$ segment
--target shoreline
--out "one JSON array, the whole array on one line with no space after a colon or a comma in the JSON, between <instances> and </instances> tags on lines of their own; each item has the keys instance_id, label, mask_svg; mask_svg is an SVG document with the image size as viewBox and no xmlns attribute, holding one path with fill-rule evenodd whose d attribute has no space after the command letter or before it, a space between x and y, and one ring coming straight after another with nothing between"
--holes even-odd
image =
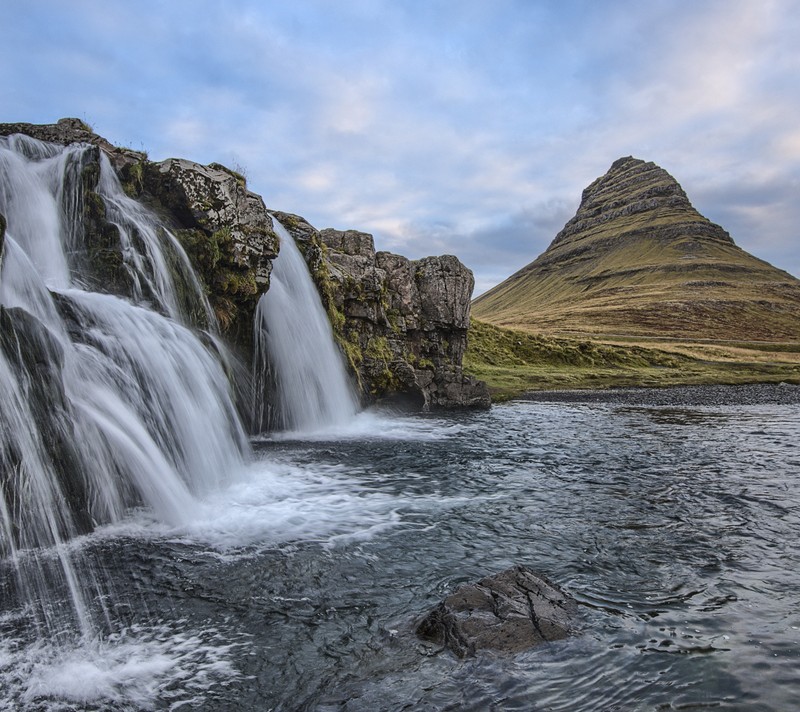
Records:
<instances>
[{"instance_id":1,"label":"shoreline","mask_svg":"<svg viewBox=\"0 0 800 712\"><path fill-rule=\"evenodd\" d=\"M652 387L615 387L604 389L576 389L528 391L510 399L520 401L594 403L612 403L655 406L753 405L800 405L800 385L781 382L773 383L656 386Z\"/></svg>"}]
</instances>

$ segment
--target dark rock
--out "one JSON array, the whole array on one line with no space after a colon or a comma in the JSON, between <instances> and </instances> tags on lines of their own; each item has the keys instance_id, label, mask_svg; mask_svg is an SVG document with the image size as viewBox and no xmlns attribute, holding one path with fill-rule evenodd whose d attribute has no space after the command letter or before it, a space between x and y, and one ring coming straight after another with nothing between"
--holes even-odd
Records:
<instances>
[{"instance_id":1,"label":"dark rock","mask_svg":"<svg viewBox=\"0 0 800 712\"><path fill-rule=\"evenodd\" d=\"M425 410L464 407L490 407L490 400L485 383L463 374L462 360L466 347L471 295L474 284L473 274L455 256L428 257L415 261L387 252L376 252L372 235L354 230L315 229L299 216L273 211L300 246L321 294L339 342L361 387L363 399L368 402L378 401Z\"/></svg>"},{"instance_id":2,"label":"dark rock","mask_svg":"<svg viewBox=\"0 0 800 712\"><path fill-rule=\"evenodd\" d=\"M14 134L23 134L41 141L63 145L69 145L75 143L84 143L97 146L104 151L118 171L124 166L137 163L146 159L146 153L126 148L115 146L101 136L94 133L86 123L76 118L63 118L54 124L6 123L0 124L0 136L6 136Z\"/></svg>"},{"instance_id":3,"label":"dark rock","mask_svg":"<svg viewBox=\"0 0 800 712\"><path fill-rule=\"evenodd\" d=\"M446 647L459 657L471 656L483 649L504 653L517 653L542 643L567 638L576 628L577 605L573 598L544 577L522 566L516 566L496 575L482 579L476 583L463 585L431 611L418 625L416 631L419 637Z\"/></svg>"},{"instance_id":4,"label":"dark rock","mask_svg":"<svg viewBox=\"0 0 800 712\"><path fill-rule=\"evenodd\" d=\"M0 213L0 269L2 268L2 264L4 243L6 227L6 220L4 216Z\"/></svg>"}]
</instances>

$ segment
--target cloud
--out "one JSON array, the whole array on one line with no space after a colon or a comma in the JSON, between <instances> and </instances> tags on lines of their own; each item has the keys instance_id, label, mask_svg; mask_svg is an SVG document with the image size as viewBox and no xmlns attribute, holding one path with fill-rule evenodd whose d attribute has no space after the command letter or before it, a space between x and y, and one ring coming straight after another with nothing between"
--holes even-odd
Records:
<instances>
[{"instance_id":1,"label":"cloud","mask_svg":"<svg viewBox=\"0 0 800 712\"><path fill-rule=\"evenodd\" d=\"M0 53L0 92L10 120L51 121L68 114L78 115L115 143L146 149L154 160L178 155L202 162L218 161L238 166L269 206L302 214L317 226L352 227L375 233L377 246L417 257L435 250L459 255L483 285L505 277L537 257L576 209L582 189L624 154L652 160L673 173L700 211L722 224L742 246L800 274L792 243L796 234L795 188L800 177L800 139L795 122L800 106L796 77L800 75L800 8L789 0L721 0L591 3L569 0L557 4L504 0L489 4L476 0L420 2L299 0L293 3L191 1L123 3L77 0L73 3L6 1L7 31Z\"/></svg>"}]
</instances>

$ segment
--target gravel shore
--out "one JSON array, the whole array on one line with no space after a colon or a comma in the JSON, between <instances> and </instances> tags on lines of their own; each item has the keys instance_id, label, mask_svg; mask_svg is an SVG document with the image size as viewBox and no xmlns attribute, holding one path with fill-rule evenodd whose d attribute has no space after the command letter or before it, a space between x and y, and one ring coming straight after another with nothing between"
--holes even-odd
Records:
<instances>
[{"instance_id":1,"label":"gravel shore","mask_svg":"<svg viewBox=\"0 0 800 712\"><path fill-rule=\"evenodd\" d=\"M800 404L800 385L780 383L773 384L694 386L662 388L629 388L593 390L534 391L521 395L518 400L525 400L551 402L601 402L661 406L684 406L770 404L787 405Z\"/></svg>"}]
</instances>

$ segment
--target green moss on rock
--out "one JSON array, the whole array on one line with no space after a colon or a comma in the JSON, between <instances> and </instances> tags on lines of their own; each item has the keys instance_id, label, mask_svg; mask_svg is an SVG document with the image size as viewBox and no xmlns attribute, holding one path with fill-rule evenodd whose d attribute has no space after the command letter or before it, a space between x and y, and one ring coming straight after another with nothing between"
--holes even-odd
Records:
<instances>
[{"instance_id":1,"label":"green moss on rock","mask_svg":"<svg viewBox=\"0 0 800 712\"><path fill-rule=\"evenodd\" d=\"M220 327L223 333L242 335L253 328L247 324L251 320L261 291L256 283L254 271L247 266L242 266L236 256L230 230L227 226L210 234L199 228L175 230L175 235L185 250L204 287Z\"/></svg>"}]
</instances>

